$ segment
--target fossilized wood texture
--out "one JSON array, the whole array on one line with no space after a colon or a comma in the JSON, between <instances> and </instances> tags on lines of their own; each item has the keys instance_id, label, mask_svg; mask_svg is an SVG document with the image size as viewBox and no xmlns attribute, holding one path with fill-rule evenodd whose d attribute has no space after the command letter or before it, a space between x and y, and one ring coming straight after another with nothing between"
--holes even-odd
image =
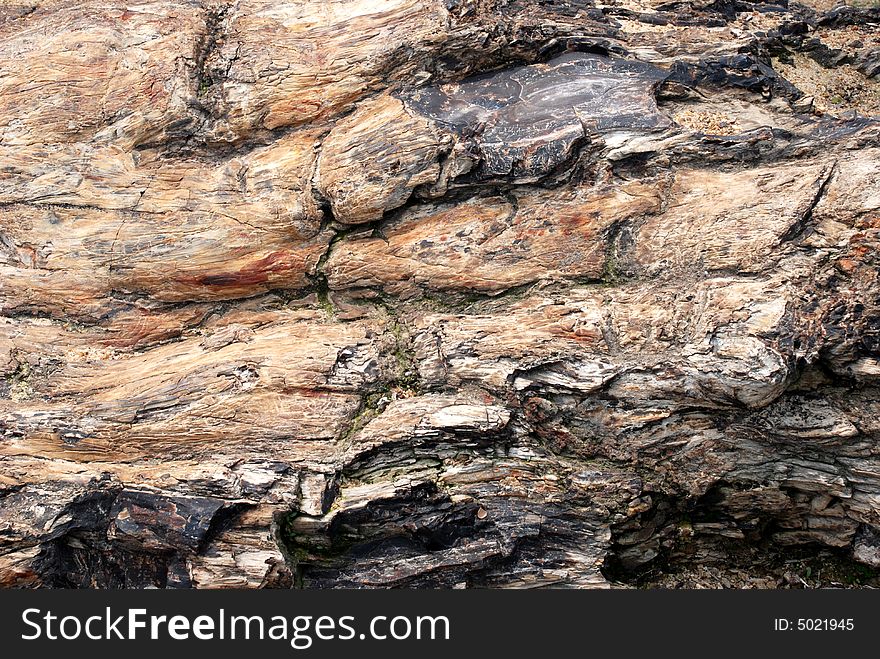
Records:
<instances>
[{"instance_id":1,"label":"fossilized wood texture","mask_svg":"<svg viewBox=\"0 0 880 659\"><path fill-rule=\"evenodd\" d=\"M673 552L690 551L695 560L724 560L723 540L830 546L880 567L880 125L876 118L880 10L842 7L826 12L797 4L471 0L7 0L0 9L0 574L2 586L206 587L603 586ZM828 100L841 79L855 84L851 97Z\"/></svg>"}]
</instances>

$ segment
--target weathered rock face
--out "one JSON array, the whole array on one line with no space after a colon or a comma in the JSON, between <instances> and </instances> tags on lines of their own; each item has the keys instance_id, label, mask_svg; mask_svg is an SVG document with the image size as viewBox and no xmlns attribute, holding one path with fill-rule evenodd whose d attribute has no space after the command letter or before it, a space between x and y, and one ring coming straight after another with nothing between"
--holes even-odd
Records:
<instances>
[{"instance_id":1,"label":"weathered rock face","mask_svg":"<svg viewBox=\"0 0 880 659\"><path fill-rule=\"evenodd\" d=\"M13 0L0 9L0 580L3 586L176 587L603 586L663 560L728 561L730 547L828 546L880 568L880 124L876 70L880 10L844 7L825 12L797 4L620 2L496 0L130 0Z\"/></svg>"}]
</instances>

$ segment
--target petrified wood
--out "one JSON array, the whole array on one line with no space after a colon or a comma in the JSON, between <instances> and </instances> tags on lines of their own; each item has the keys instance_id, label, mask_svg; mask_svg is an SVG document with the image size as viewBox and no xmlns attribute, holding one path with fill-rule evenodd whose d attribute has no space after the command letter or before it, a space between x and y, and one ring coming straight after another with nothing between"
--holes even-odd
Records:
<instances>
[{"instance_id":1,"label":"petrified wood","mask_svg":"<svg viewBox=\"0 0 880 659\"><path fill-rule=\"evenodd\" d=\"M0 16L0 586L131 587L606 587L675 559L723 566L735 553L823 547L880 568L880 59L880 9L762 3L554 0L7 0Z\"/></svg>"}]
</instances>

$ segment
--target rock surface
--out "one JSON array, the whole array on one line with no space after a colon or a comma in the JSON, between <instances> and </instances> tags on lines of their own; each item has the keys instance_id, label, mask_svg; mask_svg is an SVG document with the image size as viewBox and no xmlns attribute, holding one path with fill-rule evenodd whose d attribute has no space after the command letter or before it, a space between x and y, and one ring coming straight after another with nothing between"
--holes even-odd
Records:
<instances>
[{"instance_id":1,"label":"rock surface","mask_svg":"<svg viewBox=\"0 0 880 659\"><path fill-rule=\"evenodd\" d=\"M828 548L872 568L880 567L880 130L877 71L880 9L795 4L560 0L128 0L10 0L0 12L0 584L9 587L608 587L682 559L701 569L788 547Z\"/></svg>"}]
</instances>

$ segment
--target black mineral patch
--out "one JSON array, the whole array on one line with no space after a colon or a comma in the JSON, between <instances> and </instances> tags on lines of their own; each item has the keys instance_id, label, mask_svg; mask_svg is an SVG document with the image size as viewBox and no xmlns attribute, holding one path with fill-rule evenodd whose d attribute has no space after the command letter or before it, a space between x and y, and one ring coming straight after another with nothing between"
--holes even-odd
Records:
<instances>
[{"instance_id":1,"label":"black mineral patch","mask_svg":"<svg viewBox=\"0 0 880 659\"><path fill-rule=\"evenodd\" d=\"M481 173L489 177L513 176L517 178L539 177L564 163L579 145L601 134L616 131L640 132L665 128L671 123L657 108L653 90L668 74L661 69L645 63L590 54L567 53L544 64L519 67L469 78L459 83L418 89L403 99L410 110L446 126L462 137L474 141L475 149L482 158Z\"/></svg>"}]
</instances>

